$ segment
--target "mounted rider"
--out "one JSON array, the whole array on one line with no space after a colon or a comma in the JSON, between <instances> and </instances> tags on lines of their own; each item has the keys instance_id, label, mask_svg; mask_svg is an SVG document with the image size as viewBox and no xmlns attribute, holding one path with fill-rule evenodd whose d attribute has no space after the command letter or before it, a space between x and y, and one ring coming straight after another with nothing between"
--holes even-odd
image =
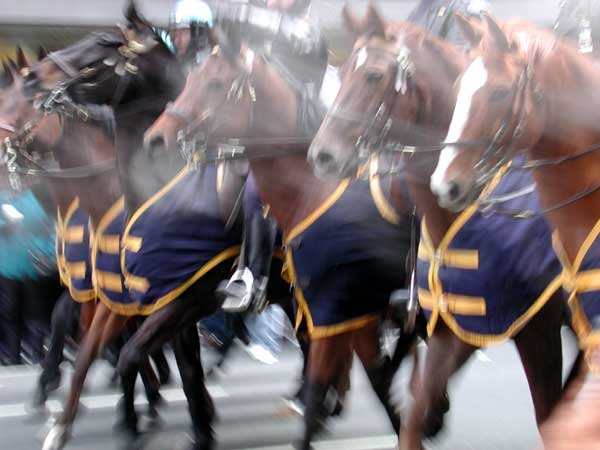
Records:
<instances>
[{"instance_id":1,"label":"mounted rider","mask_svg":"<svg viewBox=\"0 0 600 450\"><path fill-rule=\"evenodd\" d=\"M409 15L408 20L435 35L443 39L460 48L468 49L469 45L463 36L461 31L455 22L454 15L459 14L478 17L483 12L489 12L490 8L489 3L484 0L421 0Z\"/></svg>"},{"instance_id":2,"label":"mounted rider","mask_svg":"<svg viewBox=\"0 0 600 450\"><path fill-rule=\"evenodd\" d=\"M559 34L564 35L575 40L580 53L585 54L590 54L595 56L600 55L600 2L591 0L563 0L560 5L559 14L555 23L554 30Z\"/></svg>"},{"instance_id":3,"label":"mounted rider","mask_svg":"<svg viewBox=\"0 0 600 450\"><path fill-rule=\"evenodd\" d=\"M324 111L320 106L318 99L327 66L327 46L319 31L307 21L310 5L310 0L252 0L248 2L221 2L215 6L215 21L226 30L241 34L246 45L258 52L277 68L287 81L296 90L300 101L298 129L307 137L314 136L320 124ZM223 309L227 311L244 311L250 306L260 310L266 303L267 286L277 235L277 225L269 213L269 207L260 201L254 180L251 174L246 184L244 196L244 234L243 247L236 272L222 291L225 298Z\"/></svg>"},{"instance_id":4,"label":"mounted rider","mask_svg":"<svg viewBox=\"0 0 600 450\"><path fill-rule=\"evenodd\" d=\"M201 64L210 53L210 33L213 26L213 14L209 5L205 2L201 0L178 0L173 7L170 14L169 23L169 35L166 41L171 43L173 50L186 69L188 73L197 65Z\"/></svg>"}]
</instances>

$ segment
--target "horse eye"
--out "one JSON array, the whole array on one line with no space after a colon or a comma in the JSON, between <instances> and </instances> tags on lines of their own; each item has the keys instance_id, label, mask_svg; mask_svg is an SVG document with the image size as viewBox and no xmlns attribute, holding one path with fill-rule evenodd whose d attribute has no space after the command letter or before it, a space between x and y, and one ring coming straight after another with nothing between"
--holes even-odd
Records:
<instances>
[{"instance_id":1,"label":"horse eye","mask_svg":"<svg viewBox=\"0 0 600 450\"><path fill-rule=\"evenodd\" d=\"M490 96L490 101L496 102L504 100L510 95L510 89L505 87L501 87L503 88L497 88L493 90Z\"/></svg>"},{"instance_id":2,"label":"horse eye","mask_svg":"<svg viewBox=\"0 0 600 450\"><path fill-rule=\"evenodd\" d=\"M366 80L369 82L377 82L381 81L383 77L383 73L379 72L371 71L373 72L367 72L366 75Z\"/></svg>"}]
</instances>

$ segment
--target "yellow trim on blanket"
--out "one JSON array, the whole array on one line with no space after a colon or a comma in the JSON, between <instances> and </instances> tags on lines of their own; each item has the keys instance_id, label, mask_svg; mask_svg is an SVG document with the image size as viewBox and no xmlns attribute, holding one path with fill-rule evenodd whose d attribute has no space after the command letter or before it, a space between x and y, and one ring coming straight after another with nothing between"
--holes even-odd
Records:
<instances>
[{"instance_id":1,"label":"yellow trim on blanket","mask_svg":"<svg viewBox=\"0 0 600 450\"><path fill-rule=\"evenodd\" d=\"M69 292L71 297L75 302L80 303L86 303L93 300L97 298L95 290L91 289L92 290L80 290L76 289L72 286L68 286Z\"/></svg>"},{"instance_id":2,"label":"yellow trim on blanket","mask_svg":"<svg viewBox=\"0 0 600 450\"><path fill-rule=\"evenodd\" d=\"M286 260L285 264L290 282L293 286L298 307L295 326L295 332L297 332L304 318L306 321L308 335L310 339L317 339L324 338L360 329L376 321L380 320L380 315L376 314L370 314L349 320L338 324L326 326L315 326L313 320L308 303L301 288L296 283L297 277L292 252L288 247L286 251Z\"/></svg>"},{"instance_id":3,"label":"yellow trim on blanket","mask_svg":"<svg viewBox=\"0 0 600 450\"><path fill-rule=\"evenodd\" d=\"M199 269L192 277L170 292L159 299L152 305L128 304L127 305L114 302L105 296L100 296L100 300L112 311L118 314L127 316L140 315L150 315L181 296L181 294L201 278L213 269L222 263L237 256L240 251L240 246L234 246L223 251L217 255ZM126 278L126 285L128 282Z\"/></svg>"},{"instance_id":4,"label":"yellow trim on blanket","mask_svg":"<svg viewBox=\"0 0 600 450\"><path fill-rule=\"evenodd\" d=\"M116 313L123 315L149 315L153 313L176 299L186 290L211 270L223 262L239 255L241 247L237 245L229 248L218 254L205 264L193 275L179 286L160 298L153 305L125 304L116 303L105 297L101 299L109 309ZM144 212L165 195L190 171L191 166L187 165L170 181L140 206L131 217L125 227L122 238L123 242L126 247L139 240L140 247L134 252L138 252L141 248L141 237L130 236L131 229ZM125 281L126 286L141 292L146 292L144 283L143 278L134 276L127 271L126 264L126 253L125 249L120 253L121 268Z\"/></svg>"},{"instance_id":5,"label":"yellow trim on blanket","mask_svg":"<svg viewBox=\"0 0 600 450\"><path fill-rule=\"evenodd\" d=\"M143 277L138 277L133 275L129 275L125 280L125 284L128 289L136 291L140 293L146 293L150 287L150 284L147 278Z\"/></svg>"},{"instance_id":6,"label":"yellow trim on blanket","mask_svg":"<svg viewBox=\"0 0 600 450\"><path fill-rule=\"evenodd\" d=\"M508 329L505 333L494 335L488 335L470 332L461 328L450 311L448 299L449 294L443 292L443 287L439 278L439 268L442 263L450 267L469 269L476 269L478 265L478 255L476 260L471 250L465 250L447 249L459 231L478 209L475 203L464 210L456 219L449 228L437 249L427 229L426 218L422 220L421 239L418 257L429 262L428 282L429 288L428 295L422 295L419 291L419 301L425 309L431 310L431 315L427 327L428 334L432 335L440 317L458 338L471 345L478 346L486 346L502 342L514 336L533 316L539 312L556 291L560 288L563 276L559 275L553 279L542 293L533 303L524 314L519 317ZM481 194L480 199L490 194L497 185L510 165L506 165L498 173Z\"/></svg>"},{"instance_id":7,"label":"yellow trim on blanket","mask_svg":"<svg viewBox=\"0 0 600 450\"><path fill-rule=\"evenodd\" d=\"M95 274L97 287L100 289L104 289L108 290L112 292L122 293L122 283L121 274L110 272L103 271L96 269Z\"/></svg>"},{"instance_id":8,"label":"yellow trim on blanket","mask_svg":"<svg viewBox=\"0 0 600 450\"><path fill-rule=\"evenodd\" d=\"M65 256L65 230L74 213L79 206L79 198L76 196L67 209L64 220L59 207L57 213L55 245L55 252L60 281L68 290L71 297L76 303L86 303L96 299L96 293L94 289L84 290L79 290L73 287L71 276L74 276L68 272ZM71 266L75 272L81 271L81 267ZM80 242L69 242L74 244L83 242L83 232ZM84 268L84 276L74 278L85 279L85 266ZM78 263L69 263L72 265Z\"/></svg>"},{"instance_id":9,"label":"yellow trim on blanket","mask_svg":"<svg viewBox=\"0 0 600 450\"><path fill-rule=\"evenodd\" d=\"M376 154L372 159L370 164L369 183L371 195L375 205L381 216L387 221L395 225L400 224L401 218L384 194L381 187L380 177L378 171L378 157Z\"/></svg>"},{"instance_id":10,"label":"yellow trim on blanket","mask_svg":"<svg viewBox=\"0 0 600 450\"><path fill-rule=\"evenodd\" d=\"M585 314L578 294L600 290L600 269L592 269L584 271L580 271L581 266L585 258L591 247L600 234L600 219L594 226L584 241L577 253L572 264L561 242L558 231L553 232L553 246L556 254L563 268L562 277L562 282L563 288L570 294L567 301L572 311L572 319L573 327L578 337L580 347L583 349L587 348L590 336L595 334L589 321Z\"/></svg>"},{"instance_id":11,"label":"yellow trim on blanket","mask_svg":"<svg viewBox=\"0 0 600 450\"><path fill-rule=\"evenodd\" d=\"M120 241L120 235L102 235L98 240L98 250L104 253L116 255L119 255L121 250Z\"/></svg>"},{"instance_id":12,"label":"yellow trim on blanket","mask_svg":"<svg viewBox=\"0 0 600 450\"><path fill-rule=\"evenodd\" d=\"M134 253L138 253L142 247L143 239L139 237L127 236L127 238L123 240L123 245L124 249Z\"/></svg>"},{"instance_id":13,"label":"yellow trim on blanket","mask_svg":"<svg viewBox=\"0 0 600 450\"><path fill-rule=\"evenodd\" d=\"M486 303L484 297L468 296L444 293L439 299L437 305L441 312L448 312L468 316L486 316ZM433 310L434 302L434 298L430 291L420 288L418 290L419 301L422 306L429 310Z\"/></svg>"},{"instance_id":14,"label":"yellow trim on blanket","mask_svg":"<svg viewBox=\"0 0 600 450\"><path fill-rule=\"evenodd\" d=\"M79 262L65 262L65 267L68 274L71 279L85 279L86 271L87 267L85 261L81 261Z\"/></svg>"},{"instance_id":15,"label":"yellow trim on blanket","mask_svg":"<svg viewBox=\"0 0 600 450\"><path fill-rule=\"evenodd\" d=\"M469 270L477 270L479 267L479 250L457 249L447 249L441 257L444 265L447 267ZM419 245L418 258L427 262L431 262L434 256L430 250L426 245Z\"/></svg>"},{"instance_id":16,"label":"yellow trim on blanket","mask_svg":"<svg viewBox=\"0 0 600 450\"><path fill-rule=\"evenodd\" d=\"M317 208L314 211L292 228L285 238L286 245L297 236L307 229L309 227L326 212L332 207L343 194L347 188L350 182L350 179L343 179L330 196Z\"/></svg>"},{"instance_id":17,"label":"yellow trim on blanket","mask_svg":"<svg viewBox=\"0 0 600 450\"><path fill-rule=\"evenodd\" d=\"M561 286L561 278L559 274L549 284L544 291L526 311L510 325L506 332L496 335L485 335L468 331L460 327L453 316L448 313L441 313L441 317L446 324L457 337L468 344L478 347L483 347L502 343L511 338L521 330L546 304Z\"/></svg>"},{"instance_id":18,"label":"yellow trim on blanket","mask_svg":"<svg viewBox=\"0 0 600 450\"><path fill-rule=\"evenodd\" d=\"M79 244L83 243L84 235L84 225L73 226L67 227L64 233L63 237L65 242L69 244Z\"/></svg>"},{"instance_id":19,"label":"yellow trim on blanket","mask_svg":"<svg viewBox=\"0 0 600 450\"><path fill-rule=\"evenodd\" d=\"M98 223L97 229L95 230L92 248L92 281L97 292L98 298L106 304L103 300L108 297L102 292L102 289L109 289L109 286L116 288L114 289L110 288L111 291L116 292L122 292L122 284L119 274L119 286L117 288L114 276L104 277L103 274L108 274L108 272L97 271L96 262L99 247L99 243L104 237L104 232L107 228L123 210L125 206L125 200L123 195L106 211Z\"/></svg>"}]
</instances>

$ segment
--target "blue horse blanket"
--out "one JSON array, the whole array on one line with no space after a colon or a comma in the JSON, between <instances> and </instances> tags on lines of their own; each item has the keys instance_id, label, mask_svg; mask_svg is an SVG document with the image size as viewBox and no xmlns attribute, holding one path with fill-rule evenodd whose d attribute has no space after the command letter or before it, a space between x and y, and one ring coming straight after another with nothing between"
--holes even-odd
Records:
<instances>
[{"instance_id":1,"label":"blue horse blanket","mask_svg":"<svg viewBox=\"0 0 600 450\"><path fill-rule=\"evenodd\" d=\"M427 229L427 218L423 219L417 266L419 299L428 319L428 333L432 334L440 317L460 339L474 346L484 346L503 341L515 335L546 303L560 287L561 266L552 249L552 233L544 218L538 217L526 220L517 220L501 214L486 215L479 212L475 204L462 212L449 229L439 246L434 245ZM518 191L532 184L533 180L528 172L515 170L498 175L482 196L497 197ZM521 211L527 209L540 210L538 195L534 192L501 204L506 210Z\"/></svg>"},{"instance_id":2,"label":"blue horse blanket","mask_svg":"<svg viewBox=\"0 0 600 450\"><path fill-rule=\"evenodd\" d=\"M600 220L593 228L581 247L573 262L570 261L560 241L558 232L554 232L553 241L554 247L563 267L562 280L562 285L567 297L571 312L573 326L579 339L581 348L586 349L592 346L597 346L600 342L600 300ZM600 368L592 364L594 370L597 374Z\"/></svg>"},{"instance_id":3,"label":"blue horse blanket","mask_svg":"<svg viewBox=\"0 0 600 450\"><path fill-rule=\"evenodd\" d=\"M132 303L125 285L121 267L121 238L125 224L126 216L123 196L107 210L99 222L95 232L92 251L93 259L93 270L94 284L99 300L114 312L123 315L134 314L126 306Z\"/></svg>"},{"instance_id":4,"label":"blue horse blanket","mask_svg":"<svg viewBox=\"0 0 600 450\"><path fill-rule=\"evenodd\" d=\"M122 270L129 293L128 303L122 306L125 313L148 315L172 301L212 269L227 261L230 266L240 250L239 238L226 231L224 223L220 215L217 194L217 170L213 164L196 171L187 166L166 185L132 214L123 232Z\"/></svg>"},{"instance_id":5,"label":"blue horse blanket","mask_svg":"<svg viewBox=\"0 0 600 450\"><path fill-rule=\"evenodd\" d=\"M385 200L380 197L381 190L377 189L379 180L373 177L370 182L362 179L343 181L326 201L285 236L287 270L294 285L298 310L297 329L304 320L310 337L314 339L335 335L360 328L378 319L388 303L391 291L404 287L405 282L405 257L410 245L410 227L400 217L395 224L383 218Z\"/></svg>"},{"instance_id":6,"label":"blue horse blanket","mask_svg":"<svg viewBox=\"0 0 600 450\"><path fill-rule=\"evenodd\" d=\"M68 289L73 300L81 303L90 301L96 298L92 280L92 266L90 256L90 235L89 216L79 205L79 198L75 198L63 215L59 208L57 212L56 235L56 257L61 281Z\"/></svg>"}]
</instances>

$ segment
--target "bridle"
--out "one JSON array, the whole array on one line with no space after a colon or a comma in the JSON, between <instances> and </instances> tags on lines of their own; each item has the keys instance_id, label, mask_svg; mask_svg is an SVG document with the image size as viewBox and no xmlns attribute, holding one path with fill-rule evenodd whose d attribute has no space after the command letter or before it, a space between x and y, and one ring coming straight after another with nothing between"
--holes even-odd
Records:
<instances>
[{"instance_id":1,"label":"bridle","mask_svg":"<svg viewBox=\"0 0 600 450\"><path fill-rule=\"evenodd\" d=\"M114 71L102 81L106 81L113 76L120 76L112 103L113 108L121 102L129 84L139 71L134 59L148 51L156 44L141 43L135 40L130 40L126 38L126 42L117 48L118 57L100 57L88 64L85 68L78 70L60 56L60 53L50 53L46 57L68 77L48 92L43 99L34 101L34 107L41 113L18 129L8 124L0 123L0 128L14 134L0 143L0 164L5 164L9 175L9 181L12 188L19 191L22 187L20 175L27 176L61 179L77 179L97 176L116 169L116 158L111 158L99 162L71 168L51 168L43 167L29 148L34 141L35 130L44 117L55 113L62 119L72 119L84 122L97 122L114 128L114 117L105 114L102 107L97 107L76 102L70 95L69 90L79 83L97 74L102 67L114 67ZM20 156L36 168L24 168L17 163Z\"/></svg>"},{"instance_id":2,"label":"bridle","mask_svg":"<svg viewBox=\"0 0 600 450\"><path fill-rule=\"evenodd\" d=\"M225 107L242 103L243 99L248 95L250 107L247 129L252 129L254 125L257 96L253 80L253 67L254 61L257 56L252 50L246 49L245 61L240 61L241 55L234 55L232 50L217 45L213 51L213 55L221 51L233 62L240 72L233 80L228 90L224 101L213 107L205 109L197 118L190 117L187 113L179 109L172 103L167 106L165 114L173 116L185 124L185 128L178 133L177 140L177 146L180 153L186 162L197 167L203 164L242 159L250 159L254 160L271 158L287 154L294 150L304 151L311 140L305 137L262 138L242 137L225 139L221 142L215 142L210 138L213 131L218 128L219 124L218 118ZM262 150L254 150L259 146ZM282 146L286 148L277 148Z\"/></svg>"},{"instance_id":3,"label":"bridle","mask_svg":"<svg viewBox=\"0 0 600 450\"><path fill-rule=\"evenodd\" d=\"M489 183L501 168L511 161L517 151L514 144L521 138L525 129L525 107L527 90L533 78L533 66L529 63L523 63L523 68L518 79L513 85L510 107L493 137L483 152L481 158L474 167L475 179L473 189L481 189ZM463 142L444 145L464 145Z\"/></svg>"}]
</instances>

